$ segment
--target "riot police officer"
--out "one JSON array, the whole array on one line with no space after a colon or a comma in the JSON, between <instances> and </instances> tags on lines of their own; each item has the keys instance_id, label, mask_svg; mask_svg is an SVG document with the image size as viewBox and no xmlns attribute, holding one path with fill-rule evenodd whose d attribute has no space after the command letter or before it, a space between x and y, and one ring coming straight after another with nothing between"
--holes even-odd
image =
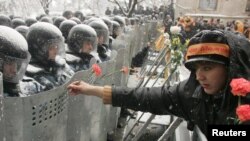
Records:
<instances>
[{"instance_id":1,"label":"riot police officer","mask_svg":"<svg viewBox=\"0 0 250 141\"><path fill-rule=\"evenodd\" d=\"M109 48L108 43L109 45L109 33L107 25L101 20L95 20L89 23L89 25L93 28L94 28L97 34L98 42L97 48L97 52L101 60L102 61L106 61L110 59L111 51Z\"/></svg>"},{"instance_id":2,"label":"riot police officer","mask_svg":"<svg viewBox=\"0 0 250 141\"><path fill-rule=\"evenodd\" d=\"M112 30L111 35L109 39L109 45L112 50L112 43L117 37L118 36L121 34L121 27L119 23L115 21L111 21L112 23Z\"/></svg>"},{"instance_id":3,"label":"riot police officer","mask_svg":"<svg viewBox=\"0 0 250 141\"><path fill-rule=\"evenodd\" d=\"M101 18L103 21L107 26L109 30L109 45L108 46L111 51L112 49L112 43L113 37L112 39L113 28L113 24L112 20L111 20L107 17L103 17Z\"/></svg>"},{"instance_id":4,"label":"riot police officer","mask_svg":"<svg viewBox=\"0 0 250 141\"><path fill-rule=\"evenodd\" d=\"M78 24L74 21L72 20L67 20L63 21L60 25L59 28L62 33L62 34L66 40L65 42L67 43L67 38L70 31L72 27L73 27Z\"/></svg>"},{"instance_id":5,"label":"riot police officer","mask_svg":"<svg viewBox=\"0 0 250 141\"><path fill-rule=\"evenodd\" d=\"M112 31L112 37L115 39L117 39L115 38L121 34L121 27L119 23L115 21L112 21L113 28Z\"/></svg>"},{"instance_id":6,"label":"riot police officer","mask_svg":"<svg viewBox=\"0 0 250 141\"><path fill-rule=\"evenodd\" d=\"M122 33L125 29L126 24L125 23L125 19L123 17L119 16L116 16L112 19L115 21L119 23L120 25Z\"/></svg>"},{"instance_id":7,"label":"riot police officer","mask_svg":"<svg viewBox=\"0 0 250 141\"><path fill-rule=\"evenodd\" d=\"M89 68L89 64L92 57L93 59L93 57L90 53L95 50L96 50L97 42L97 35L94 29L87 25L82 24L74 26L71 30L70 30L67 41L69 50L66 55L66 60L67 62L75 72L82 70L85 70Z\"/></svg>"},{"instance_id":8,"label":"riot police officer","mask_svg":"<svg viewBox=\"0 0 250 141\"><path fill-rule=\"evenodd\" d=\"M33 79L27 77L23 78L24 75L28 64L30 60L30 54L28 51L28 46L26 41L22 35L15 30L9 27L5 26L0 26L0 45L1 43L0 50L0 70L3 74L3 81L4 95L13 97L14 96L25 96L36 93L40 92L41 87L42 88L40 84Z\"/></svg>"},{"instance_id":9,"label":"riot police officer","mask_svg":"<svg viewBox=\"0 0 250 141\"><path fill-rule=\"evenodd\" d=\"M44 90L47 90L52 89L62 84L71 77L74 73L70 68L66 62L64 58L65 56L65 52L64 39L60 30L55 26L49 23L44 22L40 22L32 25L29 29L27 35L27 40L29 47L29 51L31 54L32 58L26 74L31 77L32 77L45 87ZM30 69L32 68L36 67L35 68L37 69Z\"/></svg>"}]
</instances>

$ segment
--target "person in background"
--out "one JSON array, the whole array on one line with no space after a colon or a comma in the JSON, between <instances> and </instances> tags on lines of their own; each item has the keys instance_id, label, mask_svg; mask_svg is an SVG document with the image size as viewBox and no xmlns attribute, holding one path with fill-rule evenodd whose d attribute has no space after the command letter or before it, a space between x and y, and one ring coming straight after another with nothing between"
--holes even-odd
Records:
<instances>
[{"instance_id":1,"label":"person in background","mask_svg":"<svg viewBox=\"0 0 250 141\"><path fill-rule=\"evenodd\" d=\"M111 11L109 8L108 6L105 12L105 15L110 16L112 12Z\"/></svg>"},{"instance_id":2,"label":"person in background","mask_svg":"<svg viewBox=\"0 0 250 141\"><path fill-rule=\"evenodd\" d=\"M191 72L189 78L172 86L164 85L162 87L142 88L132 88L113 86L94 86L82 81L72 82L68 87L69 94L74 95L82 94L96 96L102 99L104 104L111 104L113 105L146 112L150 112L157 115L174 115L185 119L188 123L188 129L192 130L196 124L206 136L207 134L207 126L215 124L234 124L237 120L236 109L238 105L238 98L231 93L230 82L235 78L239 78L250 79L250 62L249 64L250 51L242 46L250 46L248 39L235 35L235 33L229 31L209 30L203 30L192 37L188 45L185 57L185 65ZM241 97L241 104L250 104L249 97Z\"/></svg>"}]
</instances>

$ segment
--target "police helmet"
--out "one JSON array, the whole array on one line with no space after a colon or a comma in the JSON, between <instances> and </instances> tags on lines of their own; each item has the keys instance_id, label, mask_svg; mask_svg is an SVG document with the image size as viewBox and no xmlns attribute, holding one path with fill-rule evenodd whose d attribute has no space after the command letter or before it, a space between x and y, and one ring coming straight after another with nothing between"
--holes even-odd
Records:
<instances>
[{"instance_id":1,"label":"police helmet","mask_svg":"<svg viewBox=\"0 0 250 141\"><path fill-rule=\"evenodd\" d=\"M121 27L119 23L115 21L112 21L113 28L112 35L117 35L118 36L121 32Z\"/></svg>"},{"instance_id":2,"label":"police helmet","mask_svg":"<svg viewBox=\"0 0 250 141\"><path fill-rule=\"evenodd\" d=\"M90 42L92 44L93 50L95 50L97 45L97 35L95 30L90 26L82 24L74 26L70 31L67 40L68 46L70 50L76 53L80 53L81 51L82 45L83 47L84 42Z\"/></svg>"},{"instance_id":3,"label":"police helmet","mask_svg":"<svg viewBox=\"0 0 250 141\"><path fill-rule=\"evenodd\" d=\"M91 22L90 21L89 26L90 26L95 29L98 38L103 37L103 42L100 44L108 44L109 40L109 31L107 25L101 20L95 20Z\"/></svg>"},{"instance_id":4,"label":"police helmet","mask_svg":"<svg viewBox=\"0 0 250 141\"><path fill-rule=\"evenodd\" d=\"M82 23L85 19L85 18L84 14L80 11L79 10L74 12L74 16L81 20Z\"/></svg>"},{"instance_id":5,"label":"police helmet","mask_svg":"<svg viewBox=\"0 0 250 141\"><path fill-rule=\"evenodd\" d=\"M67 39L68 35L72 27L73 27L78 24L74 21L72 20L66 20L64 21L60 24L59 29L61 30L62 34L67 41Z\"/></svg>"},{"instance_id":6,"label":"police helmet","mask_svg":"<svg viewBox=\"0 0 250 141\"><path fill-rule=\"evenodd\" d=\"M69 19L72 20L76 22L77 24L81 24L82 23L80 19L76 17L73 17Z\"/></svg>"},{"instance_id":7,"label":"police helmet","mask_svg":"<svg viewBox=\"0 0 250 141\"><path fill-rule=\"evenodd\" d=\"M33 18L27 18L25 21L25 22L28 27L37 22L37 20Z\"/></svg>"},{"instance_id":8,"label":"police helmet","mask_svg":"<svg viewBox=\"0 0 250 141\"><path fill-rule=\"evenodd\" d=\"M66 20L66 18L62 16L58 17L56 17L54 21L54 25L59 28L59 27L62 22Z\"/></svg>"},{"instance_id":9,"label":"police helmet","mask_svg":"<svg viewBox=\"0 0 250 141\"><path fill-rule=\"evenodd\" d=\"M29 52L31 53L32 59L36 60L46 65L48 62L48 58L49 56L48 51L53 47L57 48L57 55L64 57L65 54L64 39L60 30L54 25L49 23L43 22L40 22L36 23L31 26L30 27L27 34L27 40L29 47Z\"/></svg>"},{"instance_id":10,"label":"police helmet","mask_svg":"<svg viewBox=\"0 0 250 141\"><path fill-rule=\"evenodd\" d=\"M11 27L11 20L8 16L4 15L0 15L0 25L2 25L6 26Z\"/></svg>"},{"instance_id":11,"label":"police helmet","mask_svg":"<svg viewBox=\"0 0 250 141\"><path fill-rule=\"evenodd\" d=\"M26 37L29 27L25 25L21 25L15 28L15 30L19 32L21 34L22 34L25 39L26 39Z\"/></svg>"},{"instance_id":12,"label":"police helmet","mask_svg":"<svg viewBox=\"0 0 250 141\"><path fill-rule=\"evenodd\" d=\"M113 25L111 20L107 17L103 17L101 18L108 27L109 31L109 33L112 33L113 29Z\"/></svg>"},{"instance_id":13,"label":"police helmet","mask_svg":"<svg viewBox=\"0 0 250 141\"><path fill-rule=\"evenodd\" d=\"M3 80L7 82L18 83L19 80L21 80L26 70L28 64L30 60L30 55L28 51L28 45L24 37L19 33L15 30L9 27L4 26L0 26L0 45L1 43L0 50L0 71L3 72Z\"/></svg>"},{"instance_id":14,"label":"police helmet","mask_svg":"<svg viewBox=\"0 0 250 141\"><path fill-rule=\"evenodd\" d=\"M22 25L26 25L25 21L23 19L19 18L14 18L11 22L12 28L14 28L14 29L19 26Z\"/></svg>"},{"instance_id":15,"label":"police helmet","mask_svg":"<svg viewBox=\"0 0 250 141\"><path fill-rule=\"evenodd\" d=\"M115 16L113 19L113 20L118 22L120 24L121 28L124 28L125 26L125 19L123 17L119 16Z\"/></svg>"},{"instance_id":16,"label":"police helmet","mask_svg":"<svg viewBox=\"0 0 250 141\"><path fill-rule=\"evenodd\" d=\"M40 21L42 22L46 22L52 24L53 24L53 22L52 18L48 17L49 16L45 16L41 18Z\"/></svg>"}]
</instances>

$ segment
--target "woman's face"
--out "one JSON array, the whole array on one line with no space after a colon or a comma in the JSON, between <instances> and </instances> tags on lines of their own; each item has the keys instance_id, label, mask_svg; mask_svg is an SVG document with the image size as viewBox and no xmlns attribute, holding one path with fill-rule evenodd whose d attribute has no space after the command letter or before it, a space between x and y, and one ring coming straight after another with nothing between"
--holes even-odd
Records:
<instances>
[{"instance_id":1,"label":"woman's face","mask_svg":"<svg viewBox=\"0 0 250 141\"><path fill-rule=\"evenodd\" d=\"M208 62L200 62L195 65L196 77L196 78L207 94L211 95L215 94L224 89L226 83L227 77L227 70L225 66L226 65L216 63Z\"/></svg>"}]
</instances>

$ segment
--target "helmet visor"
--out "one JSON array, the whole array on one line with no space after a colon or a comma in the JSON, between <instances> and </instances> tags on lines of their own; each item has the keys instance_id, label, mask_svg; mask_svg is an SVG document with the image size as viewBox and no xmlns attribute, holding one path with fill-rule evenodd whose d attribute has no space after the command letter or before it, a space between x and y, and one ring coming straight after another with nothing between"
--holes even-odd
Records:
<instances>
[{"instance_id":1,"label":"helmet visor","mask_svg":"<svg viewBox=\"0 0 250 141\"><path fill-rule=\"evenodd\" d=\"M22 59L8 56L4 55L0 55L2 56L0 59L0 66L1 70L3 73L3 80L9 82L16 83L23 78L23 74L24 75L28 64L30 60L30 54L27 55L29 56L25 59Z\"/></svg>"},{"instance_id":2,"label":"helmet visor","mask_svg":"<svg viewBox=\"0 0 250 141\"><path fill-rule=\"evenodd\" d=\"M62 56L60 57L65 58L65 48L63 40L51 40L47 42L44 46L46 46L43 48L47 49L47 53L48 57L47 55L48 58L46 59L51 60L55 61L55 57L58 56Z\"/></svg>"},{"instance_id":3,"label":"helmet visor","mask_svg":"<svg viewBox=\"0 0 250 141\"><path fill-rule=\"evenodd\" d=\"M90 50L91 51L94 50L97 48L97 37L84 37L82 41L82 49L81 50ZM88 46L91 45L92 46L91 50L89 48ZM90 53L88 51L84 53Z\"/></svg>"}]
</instances>

